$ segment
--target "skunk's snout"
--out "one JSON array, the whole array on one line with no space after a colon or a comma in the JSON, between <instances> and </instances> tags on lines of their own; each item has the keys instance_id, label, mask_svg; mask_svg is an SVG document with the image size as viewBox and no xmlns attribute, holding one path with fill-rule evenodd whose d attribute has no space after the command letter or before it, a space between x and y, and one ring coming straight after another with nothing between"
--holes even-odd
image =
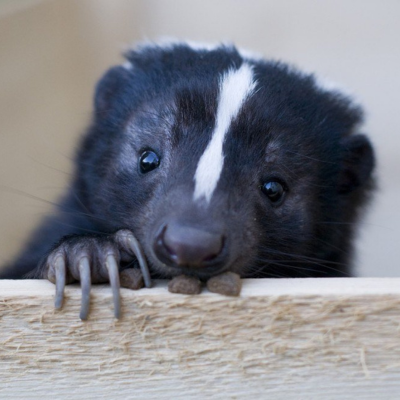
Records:
<instances>
[{"instance_id":1,"label":"skunk's snout","mask_svg":"<svg viewBox=\"0 0 400 400\"><path fill-rule=\"evenodd\" d=\"M212 232L196 227L186 226L176 222L172 222L162 228L160 232L157 236L154 242L154 251L159 260L168 265L173 266L199 268L211 265L217 261L221 262L221 255L224 245L224 235Z\"/></svg>"}]
</instances>

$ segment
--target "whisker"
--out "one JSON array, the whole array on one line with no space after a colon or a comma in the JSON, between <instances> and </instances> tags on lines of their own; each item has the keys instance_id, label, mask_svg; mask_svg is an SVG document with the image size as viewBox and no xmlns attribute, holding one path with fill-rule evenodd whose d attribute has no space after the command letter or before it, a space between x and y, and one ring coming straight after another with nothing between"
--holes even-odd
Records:
<instances>
[{"instance_id":1,"label":"whisker","mask_svg":"<svg viewBox=\"0 0 400 400\"><path fill-rule=\"evenodd\" d=\"M39 201L46 204L58 207L60 206L60 204L31 194L22 190L9 187L2 185L0 185L0 189L6 191L10 193L16 194L29 198Z\"/></svg>"},{"instance_id":2,"label":"whisker","mask_svg":"<svg viewBox=\"0 0 400 400\"><path fill-rule=\"evenodd\" d=\"M32 161L45 167L54 171L59 172L63 174L68 176L72 176L72 173L70 172L64 171L55 167L49 165L32 157L33 156L28 156Z\"/></svg>"},{"instance_id":3,"label":"whisker","mask_svg":"<svg viewBox=\"0 0 400 400\"><path fill-rule=\"evenodd\" d=\"M267 248L267 249L262 250L264 251L272 254L276 254L291 257L295 257L300 260L297 262L310 261L318 263L326 263L339 265L344 266L345 264L340 262L332 261L327 260L309 256L298 254L288 253L274 249Z\"/></svg>"},{"instance_id":4,"label":"whisker","mask_svg":"<svg viewBox=\"0 0 400 400\"><path fill-rule=\"evenodd\" d=\"M288 150L285 151L288 153L293 154L301 157L304 158L319 162L323 163L328 164L336 165L336 162L328 161L312 157L307 155L292 151Z\"/></svg>"}]
</instances>

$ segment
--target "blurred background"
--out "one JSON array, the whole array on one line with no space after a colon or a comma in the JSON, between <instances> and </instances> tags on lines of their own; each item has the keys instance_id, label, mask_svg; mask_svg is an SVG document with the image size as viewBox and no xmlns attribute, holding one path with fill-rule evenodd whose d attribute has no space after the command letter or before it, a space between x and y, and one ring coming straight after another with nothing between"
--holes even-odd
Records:
<instances>
[{"instance_id":1,"label":"blurred background","mask_svg":"<svg viewBox=\"0 0 400 400\"><path fill-rule=\"evenodd\" d=\"M171 37L209 42L229 41L268 57L288 61L348 88L365 107L367 119L364 131L369 134L376 148L378 157L378 190L367 217L361 225L358 240L357 272L359 276L400 276L400 128L400 0L117 0L0 0L0 265L9 260L23 243L33 226L50 210L68 182L72 165L71 159L78 139L91 117L93 85L108 67L122 62L120 54L129 45L140 40Z\"/></svg>"}]
</instances>

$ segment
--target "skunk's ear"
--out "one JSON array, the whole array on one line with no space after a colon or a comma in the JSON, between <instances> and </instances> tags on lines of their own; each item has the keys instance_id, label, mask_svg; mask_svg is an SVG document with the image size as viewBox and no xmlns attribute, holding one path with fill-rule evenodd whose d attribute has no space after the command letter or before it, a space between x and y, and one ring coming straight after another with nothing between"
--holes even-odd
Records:
<instances>
[{"instance_id":1,"label":"skunk's ear","mask_svg":"<svg viewBox=\"0 0 400 400\"><path fill-rule=\"evenodd\" d=\"M346 137L341 141L342 151L342 155L341 170L339 176L338 192L342 194L349 193L367 183L372 173L375 163L374 151L370 142L366 136L358 134Z\"/></svg>"},{"instance_id":2,"label":"skunk's ear","mask_svg":"<svg viewBox=\"0 0 400 400\"><path fill-rule=\"evenodd\" d=\"M96 114L100 117L106 117L108 113L112 108L114 104L116 99L121 99L120 94L128 82L129 76L129 71L125 68L121 66L116 66L108 70L98 83L96 87L94 101L95 110Z\"/></svg>"}]
</instances>

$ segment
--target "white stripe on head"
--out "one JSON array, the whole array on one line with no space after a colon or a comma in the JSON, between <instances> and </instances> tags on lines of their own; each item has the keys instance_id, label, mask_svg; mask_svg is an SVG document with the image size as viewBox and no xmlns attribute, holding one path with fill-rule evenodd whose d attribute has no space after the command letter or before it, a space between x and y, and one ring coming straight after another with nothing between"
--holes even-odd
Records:
<instances>
[{"instance_id":1,"label":"white stripe on head","mask_svg":"<svg viewBox=\"0 0 400 400\"><path fill-rule=\"evenodd\" d=\"M253 72L250 65L245 63L237 70L230 70L221 77L215 129L209 144L200 158L194 177L195 182L194 201L203 198L209 202L216 187L220 177L223 167L224 160L223 147L226 135L232 122L237 116L244 102L253 91L256 85L253 79Z\"/></svg>"}]
</instances>

